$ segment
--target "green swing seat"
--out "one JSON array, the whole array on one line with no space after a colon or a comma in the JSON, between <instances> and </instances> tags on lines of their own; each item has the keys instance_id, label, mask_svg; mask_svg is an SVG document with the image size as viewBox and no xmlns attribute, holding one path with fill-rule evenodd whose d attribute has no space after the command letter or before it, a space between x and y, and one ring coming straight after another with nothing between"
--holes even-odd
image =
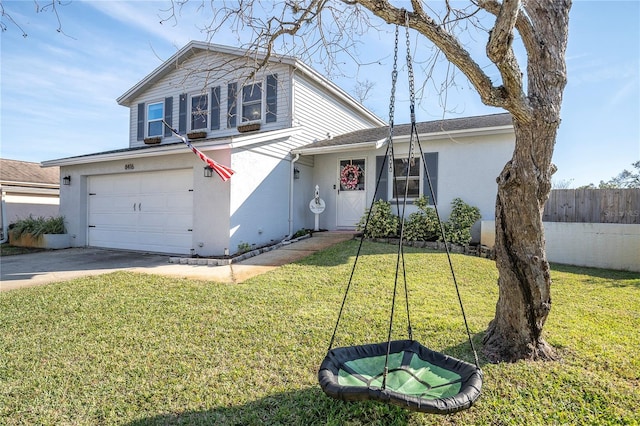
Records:
<instances>
[{"instance_id":1,"label":"green swing seat","mask_svg":"<svg viewBox=\"0 0 640 426\"><path fill-rule=\"evenodd\" d=\"M431 350L412 340L396 340L390 342L335 348L330 350L321 365L318 375L320 386L327 395L333 398L347 401L374 400L391 403L415 411L438 414L447 414L470 408L480 394L482 383L482 371L474 365ZM389 369L384 380L385 363ZM390 357L386 360L388 347Z\"/></svg>"}]
</instances>

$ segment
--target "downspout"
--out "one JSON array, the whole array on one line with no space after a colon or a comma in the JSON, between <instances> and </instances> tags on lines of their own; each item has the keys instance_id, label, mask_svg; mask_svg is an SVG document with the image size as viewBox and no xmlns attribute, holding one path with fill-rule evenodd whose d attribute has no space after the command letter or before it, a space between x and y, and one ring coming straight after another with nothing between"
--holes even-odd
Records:
<instances>
[{"instance_id":1,"label":"downspout","mask_svg":"<svg viewBox=\"0 0 640 426\"><path fill-rule=\"evenodd\" d=\"M2 239L0 240L0 244L3 244L7 242L9 238L8 233L8 227L6 214L5 199L5 194L4 190L0 189L0 215L2 219Z\"/></svg>"},{"instance_id":2,"label":"downspout","mask_svg":"<svg viewBox=\"0 0 640 426\"><path fill-rule=\"evenodd\" d=\"M290 179L289 202L289 235L283 240L290 240L294 233L293 226L293 221L294 209L293 205L294 197L294 177L295 163L300 159L300 155L298 152L291 161L290 166Z\"/></svg>"}]
</instances>

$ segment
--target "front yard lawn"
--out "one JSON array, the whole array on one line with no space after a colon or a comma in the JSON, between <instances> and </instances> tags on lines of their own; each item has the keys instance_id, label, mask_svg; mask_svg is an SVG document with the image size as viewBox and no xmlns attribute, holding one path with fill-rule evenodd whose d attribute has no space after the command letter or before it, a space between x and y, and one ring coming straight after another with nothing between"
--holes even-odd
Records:
<instances>
[{"instance_id":1,"label":"front yard lawn","mask_svg":"<svg viewBox=\"0 0 640 426\"><path fill-rule=\"evenodd\" d=\"M470 410L447 416L425 415L374 402L345 403L325 397L317 383L317 368L324 357L346 285L357 242L349 241L240 284L224 284L122 272L0 293L0 424L13 425L155 425L178 424L254 425L270 424L293 425L403 425L638 424L640 417L640 274L553 265L552 310L545 329L547 339L563 358L554 362L520 362L512 364L483 364L484 384L481 398ZM444 254L407 247L406 256L414 337L429 347L472 361ZM368 242L347 303L337 338L337 346L386 340L391 289L396 257L393 246ZM492 319L497 298L497 272L492 260L456 255L453 259L471 330L478 348L488 322ZM403 302L398 303L395 338L405 338Z\"/></svg>"}]
</instances>

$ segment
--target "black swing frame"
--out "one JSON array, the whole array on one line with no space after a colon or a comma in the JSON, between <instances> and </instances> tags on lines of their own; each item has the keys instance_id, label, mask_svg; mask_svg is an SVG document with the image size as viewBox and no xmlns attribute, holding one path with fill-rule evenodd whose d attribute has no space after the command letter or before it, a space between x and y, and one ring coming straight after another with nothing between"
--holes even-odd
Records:
<instances>
[{"instance_id":1,"label":"black swing frame","mask_svg":"<svg viewBox=\"0 0 640 426\"><path fill-rule=\"evenodd\" d=\"M482 385L483 375L472 339L457 282L443 225L440 217L428 168L423 161L423 167L439 226L465 326L469 343L473 352L475 365L429 349L413 339L409 307L403 247L405 214L408 187L405 183L404 202L402 206L400 233L396 265L396 272L387 341L379 343L332 348L349 290L351 286L373 208L375 198L371 203L355 259L327 353L319 369L318 378L320 386L327 395L333 398L348 401L373 400L391 403L415 411L439 414L448 414L470 408L480 395ZM389 357L400 352L408 353L427 363L459 375L460 390L456 395L440 398L428 398L397 392L386 387ZM384 369L380 373L382 377L382 386L360 386L344 385L339 383L340 370L349 368L344 365L350 361L385 355ZM376 194L383 174L387 172L385 164L392 168L395 157L393 147L395 92L397 77L398 28L396 24L394 59L389 117L389 133L385 155L385 160L376 181ZM408 329L408 340L391 340L396 296L401 266L404 282ZM416 127L414 83L409 37L408 13L407 16L406 34L407 56L407 65L409 77L410 95L411 130L409 158L413 158L415 151L414 142L418 146L420 158L424 158ZM410 373L404 361L401 368Z\"/></svg>"}]
</instances>

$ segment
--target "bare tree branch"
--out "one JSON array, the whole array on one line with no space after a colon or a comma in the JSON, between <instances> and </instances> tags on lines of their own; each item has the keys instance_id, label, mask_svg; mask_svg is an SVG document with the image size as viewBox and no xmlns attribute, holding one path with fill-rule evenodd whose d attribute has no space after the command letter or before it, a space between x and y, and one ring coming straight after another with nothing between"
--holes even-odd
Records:
<instances>
[{"instance_id":1,"label":"bare tree branch","mask_svg":"<svg viewBox=\"0 0 640 426\"><path fill-rule=\"evenodd\" d=\"M513 110L516 105L504 86L494 86L488 76L455 37L439 25L431 16L427 15L421 7L408 14L408 20L406 20L407 14L406 9L396 8L387 1L367 0L360 0L359 3L386 22L403 26L407 21L409 26L429 38L443 53L449 61L458 67L467 77L479 94L484 104L506 109L526 120L528 113L520 110ZM521 92L517 99L523 98Z\"/></svg>"},{"instance_id":2,"label":"bare tree branch","mask_svg":"<svg viewBox=\"0 0 640 426\"><path fill-rule=\"evenodd\" d=\"M57 32L73 39L75 39L64 32L62 28L62 22L58 10L58 6L66 6L71 2L62 2L62 0L51 0L41 5L37 0L33 0L36 14L49 11L54 13L58 25L56 31ZM4 5L0 1L0 29L3 33L8 30L8 26L1 20L6 19L13 25L20 30L20 31L25 39L28 35L21 25L16 22L9 12L5 9Z\"/></svg>"}]
</instances>

